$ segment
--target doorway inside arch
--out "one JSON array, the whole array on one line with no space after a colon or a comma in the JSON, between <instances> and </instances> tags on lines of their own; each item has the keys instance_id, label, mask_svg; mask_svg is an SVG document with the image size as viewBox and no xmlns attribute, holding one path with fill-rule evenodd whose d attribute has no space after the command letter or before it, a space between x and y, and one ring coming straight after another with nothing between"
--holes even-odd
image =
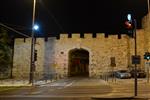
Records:
<instances>
[{"instance_id":1,"label":"doorway inside arch","mask_svg":"<svg viewBox=\"0 0 150 100\"><path fill-rule=\"evenodd\" d=\"M89 77L89 52L87 50L81 49L74 49L70 51L69 54L69 60L68 75L71 77L79 77L77 76L84 77Z\"/></svg>"}]
</instances>

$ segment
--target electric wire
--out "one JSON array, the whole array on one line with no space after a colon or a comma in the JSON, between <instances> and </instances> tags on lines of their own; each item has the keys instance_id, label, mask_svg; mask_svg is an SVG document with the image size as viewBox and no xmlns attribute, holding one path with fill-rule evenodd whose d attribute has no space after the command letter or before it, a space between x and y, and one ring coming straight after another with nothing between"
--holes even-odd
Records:
<instances>
[{"instance_id":1,"label":"electric wire","mask_svg":"<svg viewBox=\"0 0 150 100\"><path fill-rule=\"evenodd\" d=\"M18 25L7 23L3 23L3 24L8 26L16 30L32 30L32 29L24 26Z\"/></svg>"},{"instance_id":2,"label":"electric wire","mask_svg":"<svg viewBox=\"0 0 150 100\"><path fill-rule=\"evenodd\" d=\"M52 13L46 6L44 2L42 2L42 0L40 2L40 3L45 10L46 10L48 14L54 21L61 31L64 32L64 29L63 28L54 15L53 13L52 15Z\"/></svg>"},{"instance_id":3,"label":"electric wire","mask_svg":"<svg viewBox=\"0 0 150 100\"><path fill-rule=\"evenodd\" d=\"M14 29L8 26L3 24L3 23L0 22L0 26L2 26L14 32L19 34L28 38L32 36L30 36L25 34Z\"/></svg>"}]
</instances>

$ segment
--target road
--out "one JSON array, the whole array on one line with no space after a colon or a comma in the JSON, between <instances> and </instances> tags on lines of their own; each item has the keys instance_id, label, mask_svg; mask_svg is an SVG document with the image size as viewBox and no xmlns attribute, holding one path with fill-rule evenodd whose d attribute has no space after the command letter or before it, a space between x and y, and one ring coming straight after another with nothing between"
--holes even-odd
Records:
<instances>
[{"instance_id":1,"label":"road","mask_svg":"<svg viewBox=\"0 0 150 100\"><path fill-rule=\"evenodd\" d=\"M119 80L115 83L112 83L110 84L113 89L113 92L110 94L108 95L118 96L122 96L126 95L130 96L134 96L134 79L117 79ZM137 93L138 91L138 96L143 97L150 97L150 84L149 82L148 84L146 79L138 79L138 89Z\"/></svg>"},{"instance_id":2,"label":"road","mask_svg":"<svg viewBox=\"0 0 150 100\"><path fill-rule=\"evenodd\" d=\"M109 82L100 79L82 78L71 78L67 79L63 79L49 84L45 84L31 87L22 87L22 88L11 91L5 91L0 93L0 100L42 100L91 100L91 98L112 97L130 97L134 96L134 83L133 79L119 80L118 80L115 82L107 81ZM147 83L140 80L139 79L138 91L138 95L142 97L150 97L150 84Z\"/></svg>"}]
</instances>

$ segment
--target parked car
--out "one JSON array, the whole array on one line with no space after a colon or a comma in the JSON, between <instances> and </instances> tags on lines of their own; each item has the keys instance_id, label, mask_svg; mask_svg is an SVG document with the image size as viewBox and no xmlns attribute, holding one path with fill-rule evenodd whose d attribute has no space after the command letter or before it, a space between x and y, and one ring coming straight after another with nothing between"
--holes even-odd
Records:
<instances>
[{"instance_id":1,"label":"parked car","mask_svg":"<svg viewBox=\"0 0 150 100\"><path fill-rule=\"evenodd\" d=\"M114 76L118 78L123 79L131 78L131 75L129 71L125 70L119 70L114 72Z\"/></svg>"},{"instance_id":2,"label":"parked car","mask_svg":"<svg viewBox=\"0 0 150 100\"><path fill-rule=\"evenodd\" d=\"M146 76L146 72L143 70L137 70L137 78L145 78ZM135 78L134 77L135 70L131 70L130 73L131 73L131 77Z\"/></svg>"}]
</instances>

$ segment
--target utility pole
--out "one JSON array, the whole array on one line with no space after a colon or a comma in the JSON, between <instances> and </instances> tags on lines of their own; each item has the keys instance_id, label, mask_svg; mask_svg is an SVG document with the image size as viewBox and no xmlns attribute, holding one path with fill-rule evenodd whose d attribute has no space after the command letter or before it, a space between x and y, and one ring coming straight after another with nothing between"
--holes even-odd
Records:
<instances>
[{"instance_id":1,"label":"utility pole","mask_svg":"<svg viewBox=\"0 0 150 100\"><path fill-rule=\"evenodd\" d=\"M149 0L147 0L148 8L148 13L149 11L150 6L149 8L150 3Z\"/></svg>"},{"instance_id":2,"label":"utility pole","mask_svg":"<svg viewBox=\"0 0 150 100\"><path fill-rule=\"evenodd\" d=\"M35 65L34 55L35 49L35 42L34 31L33 27L35 22L35 10L36 4L36 0L34 0L33 5L33 10L32 23L32 28L31 39L32 37L31 46L31 57L30 68L30 72L29 83L33 85L34 77L34 71L35 67L34 69Z\"/></svg>"},{"instance_id":3,"label":"utility pole","mask_svg":"<svg viewBox=\"0 0 150 100\"><path fill-rule=\"evenodd\" d=\"M135 42L134 40L135 44L135 58L137 55L137 45L136 38L137 40L136 33L136 28L137 26L136 19L134 19L134 26L135 24L134 29L134 38ZM134 75L135 79L135 96L137 96L137 84L138 86L137 81L137 64L135 62L135 71Z\"/></svg>"},{"instance_id":4,"label":"utility pole","mask_svg":"<svg viewBox=\"0 0 150 100\"><path fill-rule=\"evenodd\" d=\"M125 22L126 27L128 31L131 35L133 37L134 37L135 52L134 56L132 58L132 64L134 64L135 65L134 70L134 79L135 77L134 84L134 96L137 96L137 64L140 64L140 58L137 54L137 43L136 39L137 41L136 32L137 25L136 20L132 15L133 14L127 14L127 20Z\"/></svg>"}]
</instances>

